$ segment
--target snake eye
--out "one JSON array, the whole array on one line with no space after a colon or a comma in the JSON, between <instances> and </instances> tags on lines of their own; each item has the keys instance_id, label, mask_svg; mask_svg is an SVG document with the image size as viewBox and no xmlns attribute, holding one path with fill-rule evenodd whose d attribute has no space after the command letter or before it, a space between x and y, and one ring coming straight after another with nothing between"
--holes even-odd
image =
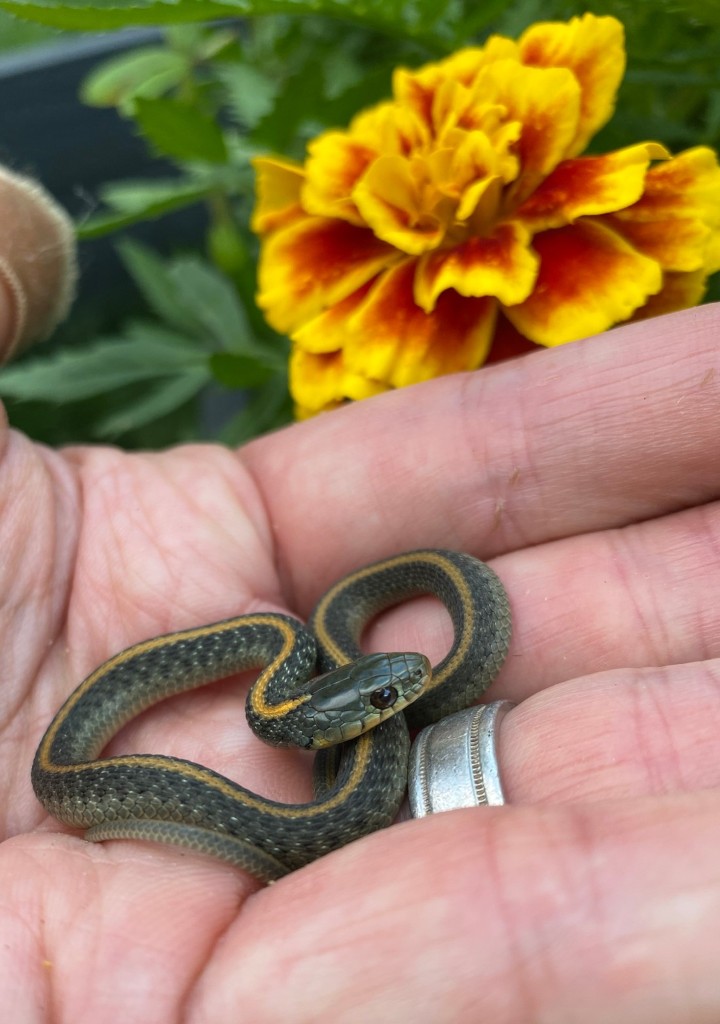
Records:
<instances>
[{"instance_id":1,"label":"snake eye","mask_svg":"<svg viewBox=\"0 0 720 1024\"><path fill-rule=\"evenodd\" d=\"M393 686L384 686L374 691L370 697L370 702L374 708L381 710L387 709L393 706L398 697L398 692Z\"/></svg>"}]
</instances>

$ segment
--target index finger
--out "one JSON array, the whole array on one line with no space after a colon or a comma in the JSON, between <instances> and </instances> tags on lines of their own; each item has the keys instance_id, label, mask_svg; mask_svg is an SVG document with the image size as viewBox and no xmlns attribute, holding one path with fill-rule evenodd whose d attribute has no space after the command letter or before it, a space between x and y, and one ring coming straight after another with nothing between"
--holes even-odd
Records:
<instances>
[{"instance_id":1,"label":"index finger","mask_svg":"<svg viewBox=\"0 0 720 1024\"><path fill-rule=\"evenodd\" d=\"M484 558L566 536L617 527L709 501L720 491L720 464L717 459L720 401L718 342L720 306L707 306L615 329L607 334L468 373L446 377L355 404L252 443L243 456L259 484L276 537L278 557L300 607L306 607L331 580L359 565L396 552L424 546L440 546L469 551Z\"/></svg>"}]
</instances>

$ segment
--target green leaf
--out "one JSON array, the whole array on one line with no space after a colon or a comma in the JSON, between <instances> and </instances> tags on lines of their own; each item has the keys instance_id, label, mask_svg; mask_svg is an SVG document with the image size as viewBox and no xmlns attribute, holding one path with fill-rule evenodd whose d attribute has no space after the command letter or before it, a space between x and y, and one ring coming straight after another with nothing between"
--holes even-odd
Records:
<instances>
[{"instance_id":1,"label":"green leaf","mask_svg":"<svg viewBox=\"0 0 720 1024\"><path fill-rule=\"evenodd\" d=\"M17 17L64 29L75 29L88 31L113 29L133 25L158 25L211 20L228 16L226 5L212 0L110 0L72 0L68 3L55 0L2 0L0 6Z\"/></svg>"},{"instance_id":2,"label":"green leaf","mask_svg":"<svg viewBox=\"0 0 720 1024\"><path fill-rule=\"evenodd\" d=\"M192 326L188 321L189 310L185 306L170 273L169 265L150 249L131 239L123 239L117 246L123 262L152 310L163 320L177 328L181 332L187 335Z\"/></svg>"},{"instance_id":3,"label":"green leaf","mask_svg":"<svg viewBox=\"0 0 720 1024\"><path fill-rule=\"evenodd\" d=\"M80 93L82 101L91 106L104 107L119 106L127 110L129 100L140 97L155 99L183 81L189 70L189 62L183 55L164 47L146 47L118 56L99 65L83 81Z\"/></svg>"},{"instance_id":4,"label":"green leaf","mask_svg":"<svg viewBox=\"0 0 720 1024\"><path fill-rule=\"evenodd\" d=\"M343 95L347 90L354 87L363 82L367 69L352 55L340 49L329 53L323 63L323 68L325 95L331 100Z\"/></svg>"},{"instance_id":5,"label":"green leaf","mask_svg":"<svg viewBox=\"0 0 720 1024\"><path fill-rule=\"evenodd\" d=\"M251 358L233 353L214 353L210 358L210 367L216 381L226 387L235 390L255 388L266 382L273 373L271 369Z\"/></svg>"},{"instance_id":6,"label":"green leaf","mask_svg":"<svg viewBox=\"0 0 720 1024\"><path fill-rule=\"evenodd\" d=\"M216 187L212 182L198 183L178 179L174 181L131 181L105 186L100 191L101 196L115 211L102 213L86 218L75 227L79 238L85 240L101 237L125 227L148 220L152 220L171 212L194 204L210 195Z\"/></svg>"},{"instance_id":7,"label":"green leaf","mask_svg":"<svg viewBox=\"0 0 720 1024\"><path fill-rule=\"evenodd\" d=\"M250 65L238 63L229 63L217 67L216 72L226 90L228 104L232 113L242 126L252 128L273 109L274 102L281 84Z\"/></svg>"},{"instance_id":8,"label":"green leaf","mask_svg":"<svg viewBox=\"0 0 720 1024\"><path fill-rule=\"evenodd\" d=\"M139 97L134 104L134 116L141 133L159 154L183 161L201 160L221 164L227 160L228 154L221 128L213 118L196 107L172 98L145 99Z\"/></svg>"},{"instance_id":9,"label":"green leaf","mask_svg":"<svg viewBox=\"0 0 720 1024\"><path fill-rule=\"evenodd\" d=\"M227 278L205 261L197 257L180 257L170 265L169 276L191 318L213 347L249 356L266 361L271 358L270 353L257 344L250 329L246 315L235 288Z\"/></svg>"},{"instance_id":10,"label":"green leaf","mask_svg":"<svg viewBox=\"0 0 720 1024\"><path fill-rule=\"evenodd\" d=\"M0 394L22 400L41 400L59 403L77 401L110 391L129 384L171 375L183 375L190 371L195 377L202 373L205 380L211 379L207 357L185 344L169 344L155 335L149 334L144 338L102 338L86 348L71 350L60 350L57 354L4 369L0 373Z\"/></svg>"},{"instance_id":11,"label":"green leaf","mask_svg":"<svg viewBox=\"0 0 720 1024\"><path fill-rule=\"evenodd\" d=\"M206 349L234 352L264 366L276 369L285 365L284 353L257 341L249 325L244 307L234 286L227 277L199 256L182 256L166 262L149 249L137 242L125 239L118 246L124 263L150 306L162 319Z\"/></svg>"},{"instance_id":12,"label":"green leaf","mask_svg":"<svg viewBox=\"0 0 720 1024\"><path fill-rule=\"evenodd\" d=\"M98 30L141 24L164 25L226 18L289 14L298 16L325 15L391 32L419 38L425 35L431 45L441 38L454 39L465 8L454 0L312 0L186 0L66 0L0 0L0 5L17 16L62 28Z\"/></svg>"},{"instance_id":13,"label":"green leaf","mask_svg":"<svg viewBox=\"0 0 720 1024\"><path fill-rule=\"evenodd\" d=\"M184 374L168 378L124 408L99 419L96 423L97 436L113 437L147 425L183 405L197 394L208 382L207 372L198 369Z\"/></svg>"}]
</instances>

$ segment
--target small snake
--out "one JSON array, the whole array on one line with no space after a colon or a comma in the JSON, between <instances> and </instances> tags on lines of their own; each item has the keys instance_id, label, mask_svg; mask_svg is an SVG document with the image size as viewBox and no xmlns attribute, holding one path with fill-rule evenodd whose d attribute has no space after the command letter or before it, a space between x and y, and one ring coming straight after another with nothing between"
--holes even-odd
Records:
<instances>
[{"instance_id":1,"label":"small snake","mask_svg":"<svg viewBox=\"0 0 720 1024\"><path fill-rule=\"evenodd\" d=\"M506 655L510 637L510 612L504 588L490 567L465 554L439 550L419 550L383 560L345 576L322 597L309 620L310 632L289 616L272 613L251 614L141 642L108 659L79 685L56 714L39 745L32 768L32 783L38 799L51 814L70 825L86 829L87 839L140 838L182 845L227 861L269 882L361 836L391 824L406 790L410 727L415 729L470 705L494 679ZM162 699L250 668L263 668L247 698L246 715L253 730L268 743L317 749L314 773L315 798L306 804L288 805L265 799L209 769L184 759L148 754L99 757L106 744L127 722ZM451 650L431 672L427 657L414 653L361 655L360 640L366 625L384 609L423 593L437 597L450 613L455 633Z\"/></svg>"}]
</instances>

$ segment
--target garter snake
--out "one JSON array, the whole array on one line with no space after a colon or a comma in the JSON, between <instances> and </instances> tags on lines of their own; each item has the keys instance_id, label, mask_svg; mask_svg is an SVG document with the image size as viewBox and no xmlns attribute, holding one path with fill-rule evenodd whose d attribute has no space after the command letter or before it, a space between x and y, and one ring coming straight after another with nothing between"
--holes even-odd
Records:
<instances>
[{"instance_id":1,"label":"garter snake","mask_svg":"<svg viewBox=\"0 0 720 1024\"><path fill-rule=\"evenodd\" d=\"M506 655L510 634L510 613L503 585L488 566L465 554L429 549L402 554L355 571L337 582L320 600L310 618L309 632L291 617L273 613L250 614L140 642L109 659L86 678L60 708L41 741L32 767L32 782L38 799L51 814L72 826L84 828L88 839L143 838L182 845L233 863L265 881L273 880L356 838L392 823L405 792L409 746L408 726L419 727L470 705L495 677ZM286 805L263 798L209 769L183 759L151 754L99 757L110 738L141 711L163 699L248 668L263 668L248 696L245 711L252 728L270 743L317 748L314 799L306 804ZM365 626L384 609L421 594L434 595L448 608L454 627L454 641L447 656L432 670L423 654L361 655L360 642ZM317 664L321 676L310 679Z\"/></svg>"}]
</instances>

